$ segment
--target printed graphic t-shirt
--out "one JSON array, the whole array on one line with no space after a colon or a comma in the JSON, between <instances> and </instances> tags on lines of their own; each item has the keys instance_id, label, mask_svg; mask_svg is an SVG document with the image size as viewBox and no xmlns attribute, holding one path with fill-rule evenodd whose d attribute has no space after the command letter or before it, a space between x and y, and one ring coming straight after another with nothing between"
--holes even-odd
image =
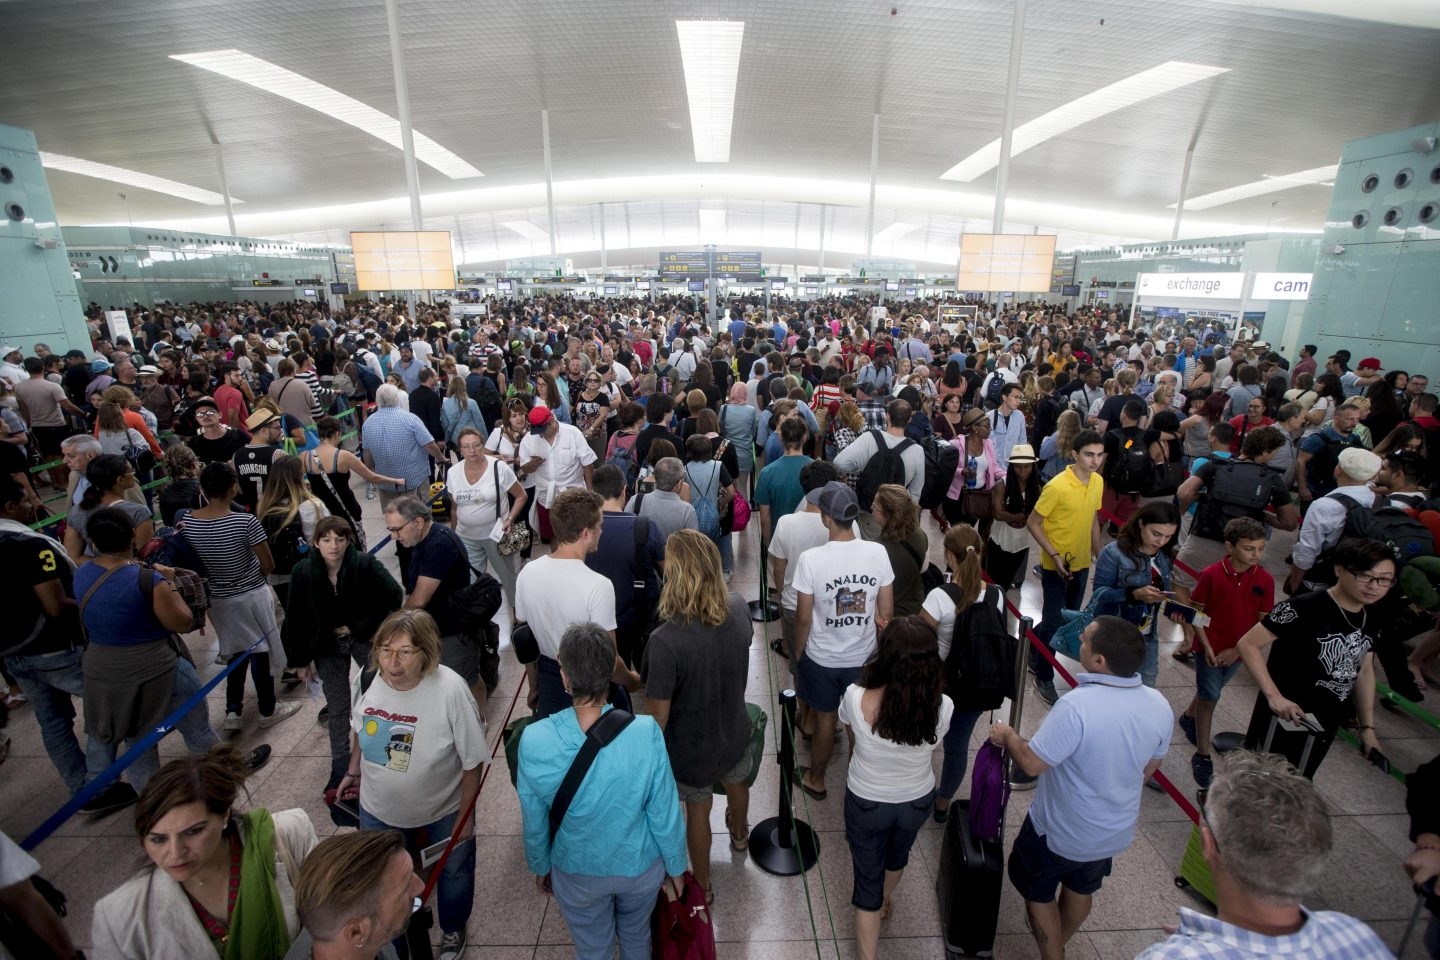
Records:
<instances>
[{"instance_id":1,"label":"printed graphic t-shirt","mask_svg":"<svg viewBox=\"0 0 1440 960\"><path fill-rule=\"evenodd\" d=\"M819 666L835 668L862 665L875 650L877 638L875 616L879 589L893 583L894 575L888 554L882 545L869 541L853 540L827 543L804 552L799 559L793 584L796 593L810 594L813 598L812 623L803 655Z\"/></svg>"},{"instance_id":2,"label":"printed graphic t-shirt","mask_svg":"<svg viewBox=\"0 0 1440 960\"><path fill-rule=\"evenodd\" d=\"M358 674L352 690L352 729L356 732L363 759L360 802L364 810L392 827L415 829L459 809L462 772L488 762L484 728L475 699L461 677L442 664L408 691L395 691L378 675L362 695Z\"/></svg>"},{"instance_id":3,"label":"printed graphic t-shirt","mask_svg":"<svg viewBox=\"0 0 1440 960\"><path fill-rule=\"evenodd\" d=\"M1327 591L1318 591L1280 602L1260 623L1277 637L1270 651L1268 668L1280 693L1309 711L1329 727L1338 722L1345 702L1350 696L1364 659L1380 637L1380 618L1372 607L1361 613L1343 612Z\"/></svg>"}]
</instances>

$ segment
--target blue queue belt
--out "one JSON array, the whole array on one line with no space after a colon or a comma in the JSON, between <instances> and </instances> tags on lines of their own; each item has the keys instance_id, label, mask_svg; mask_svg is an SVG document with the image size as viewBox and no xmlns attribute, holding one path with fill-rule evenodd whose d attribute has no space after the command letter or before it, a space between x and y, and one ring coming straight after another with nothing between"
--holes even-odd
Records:
<instances>
[{"instance_id":1,"label":"blue queue belt","mask_svg":"<svg viewBox=\"0 0 1440 960\"><path fill-rule=\"evenodd\" d=\"M133 743L129 749L22 841L20 846L29 853L51 836L82 807L117 779L141 755L152 748L166 735L193 709L202 704L208 694L232 672L242 666L270 634L265 635L228 663L224 669L206 683L184 703L173 711L143 737Z\"/></svg>"}]
</instances>

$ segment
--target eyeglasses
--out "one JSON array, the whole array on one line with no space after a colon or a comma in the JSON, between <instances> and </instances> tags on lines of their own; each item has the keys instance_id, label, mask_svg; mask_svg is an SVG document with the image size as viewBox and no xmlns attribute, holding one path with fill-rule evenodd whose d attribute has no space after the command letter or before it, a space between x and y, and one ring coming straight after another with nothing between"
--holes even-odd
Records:
<instances>
[{"instance_id":1,"label":"eyeglasses","mask_svg":"<svg viewBox=\"0 0 1440 960\"><path fill-rule=\"evenodd\" d=\"M397 527L386 526L386 530L393 535L398 533L411 523L421 519L420 516L404 522Z\"/></svg>"},{"instance_id":2,"label":"eyeglasses","mask_svg":"<svg viewBox=\"0 0 1440 960\"><path fill-rule=\"evenodd\" d=\"M463 452L476 452L484 449L483 444L461 444L458 448Z\"/></svg>"},{"instance_id":3,"label":"eyeglasses","mask_svg":"<svg viewBox=\"0 0 1440 960\"><path fill-rule=\"evenodd\" d=\"M414 658L420 651L416 648L412 647L395 649L386 647L382 647L378 652L378 657L385 659L395 659L406 661Z\"/></svg>"},{"instance_id":4,"label":"eyeglasses","mask_svg":"<svg viewBox=\"0 0 1440 960\"><path fill-rule=\"evenodd\" d=\"M1376 586L1388 589L1394 586L1397 582L1396 577L1381 577L1351 572L1358 584L1363 587Z\"/></svg>"}]
</instances>

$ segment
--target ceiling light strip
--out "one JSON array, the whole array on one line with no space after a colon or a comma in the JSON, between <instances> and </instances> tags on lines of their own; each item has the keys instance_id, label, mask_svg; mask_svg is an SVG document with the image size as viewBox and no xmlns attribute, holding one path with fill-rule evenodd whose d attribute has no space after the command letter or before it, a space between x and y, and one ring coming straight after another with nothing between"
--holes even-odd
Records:
<instances>
[{"instance_id":1,"label":"ceiling light strip","mask_svg":"<svg viewBox=\"0 0 1440 960\"><path fill-rule=\"evenodd\" d=\"M708 21L676 20L687 93L696 163L724 163L729 161L732 122L744 28L744 21Z\"/></svg>"},{"instance_id":2,"label":"ceiling light strip","mask_svg":"<svg viewBox=\"0 0 1440 960\"><path fill-rule=\"evenodd\" d=\"M49 169L67 172L135 187L169 195L210 206L224 205L225 199L222 194L191 186L186 184L115 166L43 151L39 154L43 166ZM232 197L233 204L243 202Z\"/></svg>"},{"instance_id":3,"label":"ceiling light strip","mask_svg":"<svg viewBox=\"0 0 1440 960\"><path fill-rule=\"evenodd\" d=\"M918 224L902 222L895 222L880 230L875 236L875 242L880 243L892 242L919 228Z\"/></svg>"},{"instance_id":4,"label":"ceiling light strip","mask_svg":"<svg viewBox=\"0 0 1440 960\"><path fill-rule=\"evenodd\" d=\"M314 110L352 126L399 149L403 149L400 123L397 119L336 90L282 67L235 49L226 49L175 55L171 58L246 84ZM481 172L458 156L417 131L413 131L417 160L452 179L482 177Z\"/></svg>"},{"instance_id":5,"label":"ceiling light strip","mask_svg":"<svg viewBox=\"0 0 1440 960\"><path fill-rule=\"evenodd\" d=\"M1184 209L1188 211L1198 211L1254 197L1307 185L1325 185L1338 174L1338 163L1289 174L1269 177L1261 180L1190 198L1185 200ZM1173 210L1177 204L1172 203L1167 206Z\"/></svg>"},{"instance_id":6,"label":"ceiling light strip","mask_svg":"<svg viewBox=\"0 0 1440 960\"><path fill-rule=\"evenodd\" d=\"M549 235L546 231L527 221L505 221L500 224L515 233L533 242L548 241Z\"/></svg>"},{"instance_id":7,"label":"ceiling light strip","mask_svg":"<svg viewBox=\"0 0 1440 960\"><path fill-rule=\"evenodd\" d=\"M1121 80L1076 99L1016 128L1013 134L1011 156L1015 156L1051 138L1106 115L1155 97L1226 72L1226 68L1176 61L1170 61ZM941 175L941 179L970 182L998 166L1001 141L997 138Z\"/></svg>"}]
</instances>

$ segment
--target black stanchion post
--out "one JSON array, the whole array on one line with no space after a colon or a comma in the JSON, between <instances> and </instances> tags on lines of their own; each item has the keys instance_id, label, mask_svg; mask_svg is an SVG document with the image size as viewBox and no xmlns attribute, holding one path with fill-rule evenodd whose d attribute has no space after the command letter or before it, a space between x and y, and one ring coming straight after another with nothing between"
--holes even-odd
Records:
<instances>
[{"instance_id":1,"label":"black stanchion post","mask_svg":"<svg viewBox=\"0 0 1440 960\"><path fill-rule=\"evenodd\" d=\"M1023 714L1023 705L1028 683L1027 672L1031 647L1030 635L1033 629L1033 622L1031 618L1022 616L1019 620L1019 641L1017 648L1015 667L1015 675L1016 683L1009 716L1009 725L1018 732ZM1028 774L1016 764L1010 764L1009 779L1012 789L1026 790L1034 788L1037 778Z\"/></svg>"},{"instance_id":2,"label":"black stanchion post","mask_svg":"<svg viewBox=\"0 0 1440 960\"><path fill-rule=\"evenodd\" d=\"M795 770L794 734L796 711L796 695L794 689L784 689L780 695L781 717L781 739L777 761L780 768L778 816L769 818L756 825L751 832L749 847L751 860L763 870L774 875L793 876L805 872L818 861L819 843L817 833L804 821L793 818L792 787Z\"/></svg>"},{"instance_id":3,"label":"black stanchion post","mask_svg":"<svg viewBox=\"0 0 1440 960\"><path fill-rule=\"evenodd\" d=\"M781 619L781 611L778 603L770 599L768 584L768 564L765 550L766 546L763 541L760 548L759 569L759 599L748 604L753 621L767 623Z\"/></svg>"}]
</instances>

